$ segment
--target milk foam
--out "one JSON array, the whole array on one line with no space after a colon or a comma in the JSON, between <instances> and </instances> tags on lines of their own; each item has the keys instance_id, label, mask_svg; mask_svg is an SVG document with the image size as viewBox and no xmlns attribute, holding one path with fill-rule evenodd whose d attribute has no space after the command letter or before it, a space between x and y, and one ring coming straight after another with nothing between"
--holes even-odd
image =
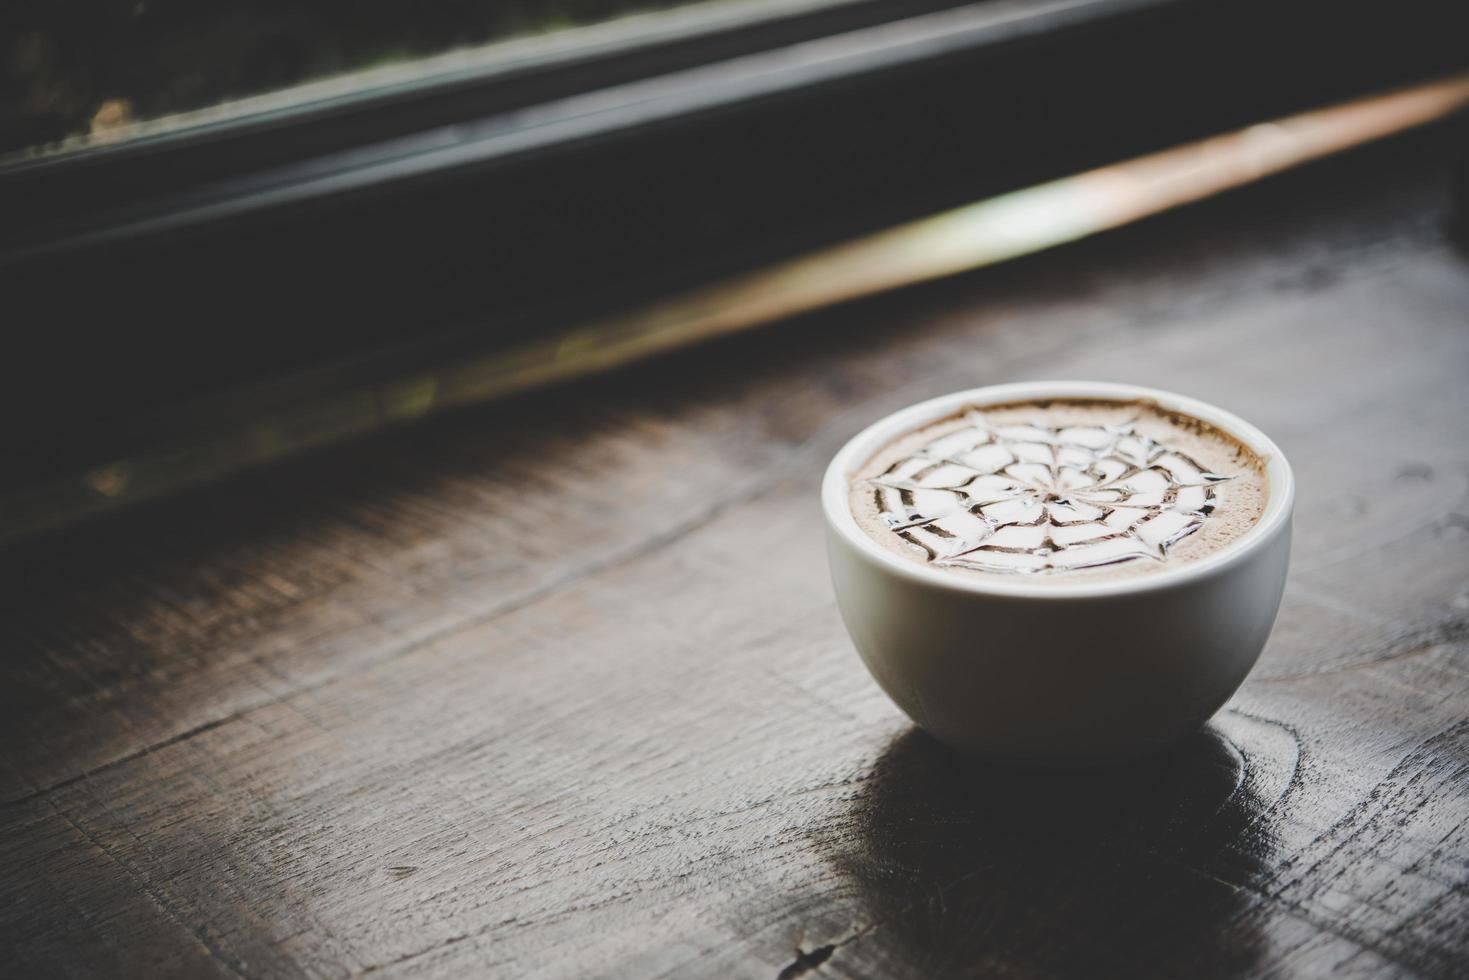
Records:
<instances>
[{"instance_id":1,"label":"milk foam","mask_svg":"<svg viewBox=\"0 0 1469 980\"><path fill-rule=\"evenodd\" d=\"M1128 576L1155 572L1216 550L1255 524L1263 510L1266 488L1262 462L1238 441L1206 423L1137 402L1057 400L972 409L900 437L875 455L851 482L851 505L859 524L875 541L912 559L965 574L1025 576L1037 579Z\"/></svg>"}]
</instances>

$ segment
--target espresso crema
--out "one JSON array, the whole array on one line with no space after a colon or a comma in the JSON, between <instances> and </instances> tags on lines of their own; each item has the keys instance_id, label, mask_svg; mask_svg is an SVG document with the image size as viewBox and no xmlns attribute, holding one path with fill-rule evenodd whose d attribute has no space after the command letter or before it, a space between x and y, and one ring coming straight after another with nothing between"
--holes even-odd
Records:
<instances>
[{"instance_id":1,"label":"espresso crema","mask_svg":"<svg viewBox=\"0 0 1469 980\"><path fill-rule=\"evenodd\" d=\"M968 576L1067 582L1152 575L1211 554L1243 534L1260 519L1268 495L1265 462L1233 436L1206 422L1141 401L1061 399L1020 402L970 409L897 437L876 453L851 479L849 501L858 524L879 545L907 559Z\"/></svg>"}]
</instances>

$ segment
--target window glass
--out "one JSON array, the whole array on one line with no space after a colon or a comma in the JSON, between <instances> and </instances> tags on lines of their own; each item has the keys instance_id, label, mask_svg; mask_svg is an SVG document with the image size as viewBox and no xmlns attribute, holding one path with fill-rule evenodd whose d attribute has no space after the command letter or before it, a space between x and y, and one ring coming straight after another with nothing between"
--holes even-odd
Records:
<instances>
[{"instance_id":1,"label":"window glass","mask_svg":"<svg viewBox=\"0 0 1469 980\"><path fill-rule=\"evenodd\" d=\"M688 0L200 0L7 0L0 4L0 160L49 152L348 94L509 57L534 57L538 49L557 48L587 34L586 25L602 25L601 38L659 30L671 7L729 8L738 0L716 0L695 5Z\"/></svg>"}]
</instances>

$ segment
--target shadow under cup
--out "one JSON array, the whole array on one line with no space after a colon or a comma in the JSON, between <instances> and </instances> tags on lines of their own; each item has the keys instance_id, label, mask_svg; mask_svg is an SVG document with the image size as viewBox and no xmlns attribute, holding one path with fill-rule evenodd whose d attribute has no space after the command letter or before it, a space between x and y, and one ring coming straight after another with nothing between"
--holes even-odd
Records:
<instances>
[{"instance_id":1,"label":"shadow under cup","mask_svg":"<svg viewBox=\"0 0 1469 980\"><path fill-rule=\"evenodd\" d=\"M1065 767L1115 763L1154 753L1202 725L1238 688L1256 661L1274 623L1288 566L1294 486L1290 467L1277 447L1259 430L1226 411L1184 396L1142 387L1090 382L1035 382L975 389L934 399L885 417L852 439L832 460L822 486L830 568L841 615L858 650L877 683L915 722L943 742L976 757L1023 765ZM1027 574L991 579L962 575L913 561L884 549L859 526L848 504L850 481L869 458L895 438L968 408L1051 399L1078 399L1146 403L1204 421L1244 443L1264 464L1269 491L1261 518L1239 537L1184 565L1140 577L1041 584Z\"/></svg>"}]
</instances>

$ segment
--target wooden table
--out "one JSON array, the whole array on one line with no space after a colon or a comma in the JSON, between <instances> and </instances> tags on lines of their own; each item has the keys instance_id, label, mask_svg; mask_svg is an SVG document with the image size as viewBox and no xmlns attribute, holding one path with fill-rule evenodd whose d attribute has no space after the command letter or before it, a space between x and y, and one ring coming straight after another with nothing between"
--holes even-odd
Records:
<instances>
[{"instance_id":1,"label":"wooden table","mask_svg":"<svg viewBox=\"0 0 1469 980\"><path fill-rule=\"evenodd\" d=\"M802 320L603 378L440 419L10 549L3 555L0 971L18 976L945 977L1465 976L1469 953L1469 268L1445 236L1450 146L1436 136L1376 149L1060 252ZM840 625L826 577L816 487L826 459L863 424L903 404L962 387L1046 376L1136 381L1190 393L1240 412L1274 435L1294 461L1300 484L1296 554L1279 625L1252 678L1211 725L1159 760L1103 775L1024 777L965 763L913 729L867 678Z\"/></svg>"}]
</instances>

